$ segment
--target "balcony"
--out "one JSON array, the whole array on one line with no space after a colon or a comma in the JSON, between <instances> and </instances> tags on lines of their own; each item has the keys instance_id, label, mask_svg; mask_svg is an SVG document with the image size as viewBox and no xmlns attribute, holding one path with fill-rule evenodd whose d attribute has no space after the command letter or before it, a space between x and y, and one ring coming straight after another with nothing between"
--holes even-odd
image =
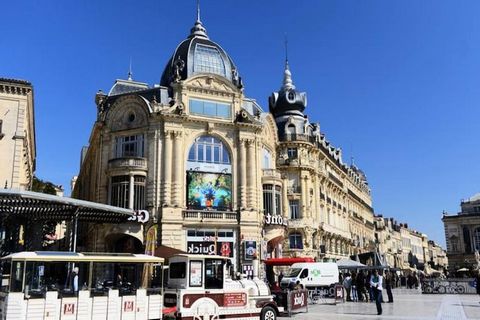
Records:
<instances>
[{"instance_id":1,"label":"balcony","mask_svg":"<svg viewBox=\"0 0 480 320\"><path fill-rule=\"evenodd\" d=\"M287 188L287 194L291 195L292 194L300 194L301 192L301 187L299 186L290 186L288 187Z\"/></svg>"},{"instance_id":2,"label":"balcony","mask_svg":"<svg viewBox=\"0 0 480 320\"><path fill-rule=\"evenodd\" d=\"M119 169L132 170L138 170L147 171L147 160L146 158L136 157L124 157L122 158L118 158L110 159L108 162L108 166L109 170Z\"/></svg>"},{"instance_id":3,"label":"balcony","mask_svg":"<svg viewBox=\"0 0 480 320\"><path fill-rule=\"evenodd\" d=\"M238 213L233 211L218 211L196 210L182 210L182 216L184 220L189 221L203 222L208 221L216 221L220 220L228 222L237 222L239 217Z\"/></svg>"},{"instance_id":4,"label":"balcony","mask_svg":"<svg viewBox=\"0 0 480 320\"><path fill-rule=\"evenodd\" d=\"M262 174L263 178L268 178L281 179L281 174L275 169L262 169Z\"/></svg>"},{"instance_id":5,"label":"balcony","mask_svg":"<svg viewBox=\"0 0 480 320\"><path fill-rule=\"evenodd\" d=\"M315 137L305 134L285 134L280 137L280 141L295 141L308 142L314 144L315 144Z\"/></svg>"}]
</instances>

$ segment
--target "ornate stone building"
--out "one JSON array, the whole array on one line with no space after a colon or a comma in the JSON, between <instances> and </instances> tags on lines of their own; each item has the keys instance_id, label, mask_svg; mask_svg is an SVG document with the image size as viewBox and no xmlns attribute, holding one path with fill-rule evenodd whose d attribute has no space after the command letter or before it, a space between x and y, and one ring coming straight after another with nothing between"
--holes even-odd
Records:
<instances>
[{"instance_id":1,"label":"ornate stone building","mask_svg":"<svg viewBox=\"0 0 480 320\"><path fill-rule=\"evenodd\" d=\"M463 267L472 268L476 268L480 267L480 257L479 253L480 249L480 193L479 193L461 202L461 212L455 215L451 215L444 212L442 220L444 224L447 249L447 256L449 264L455 270Z\"/></svg>"},{"instance_id":2,"label":"ornate stone building","mask_svg":"<svg viewBox=\"0 0 480 320\"><path fill-rule=\"evenodd\" d=\"M279 91L274 93L269 100L269 108L275 119L278 130L279 143L278 147L277 168L282 173L286 194L283 198L288 220L288 241L284 242L283 250L286 255L295 256L312 256L320 260L336 259L371 250L374 236L373 211L370 191L365 175L354 165L347 165L343 162L341 150L332 146L321 131L319 124L311 124L304 112L307 103L306 94L297 90L293 83L289 66L287 61L285 69L283 84Z\"/></svg>"},{"instance_id":3,"label":"ornate stone building","mask_svg":"<svg viewBox=\"0 0 480 320\"><path fill-rule=\"evenodd\" d=\"M303 112L306 105L306 95L295 90L287 64L283 86L270 98L270 112L266 112L252 99L245 96L241 77L232 59L220 46L211 40L199 18L188 37L177 46L164 71L159 85L152 87L132 79L117 80L108 94L99 91L95 98L98 116L91 134L88 150L83 152L81 170L75 182L73 197L149 212L148 222L113 226L93 225L84 226L83 233L89 235L78 245L96 251L141 251L147 229L158 225L158 243L193 253L216 253L232 257L237 265L248 268L255 257L312 256L321 259L332 259L370 250L373 239L373 212L369 188L364 174L357 167L343 164L340 149L335 148L327 141L318 124L310 124Z\"/></svg>"},{"instance_id":4,"label":"ornate stone building","mask_svg":"<svg viewBox=\"0 0 480 320\"><path fill-rule=\"evenodd\" d=\"M152 88L143 83L132 81L131 74L127 80L117 80L108 94L96 93L98 115L75 187L73 195L76 197L149 212L150 220L143 225L135 223L110 227L100 226L85 226L89 236L82 244L94 250L141 251L145 230L152 225L158 225L159 243L191 253L213 253L231 256L238 264L247 265L256 256L261 244L264 223L262 183L272 186L272 195L283 194L282 182L275 170L277 138L275 122L271 114L263 112L256 102L244 95L242 80L232 59L218 44L211 41L199 17L188 37L179 44L165 68L159 85ZM274 205L277 198L273 197L270 206Z\"/></svg>"},{"instance_id":5,"label":"ornate stone building","mask_svg":"<svg viewBox=\"0 0 480 320\"><path fill-rule=\"evenodd\" d=\"M0 184L0 188L9 188L27 190L31 188L35 169L36 149L35 138L34 109L33 88L30 82L22 80L0 78Z\"/></svg>"}]
</instances>

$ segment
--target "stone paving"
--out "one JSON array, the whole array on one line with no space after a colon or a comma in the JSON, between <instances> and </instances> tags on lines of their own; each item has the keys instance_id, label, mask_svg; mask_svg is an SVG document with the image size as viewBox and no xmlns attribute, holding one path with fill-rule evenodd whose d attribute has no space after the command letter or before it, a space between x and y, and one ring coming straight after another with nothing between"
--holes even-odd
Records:
<instances>
[{"instance_id":1,"label":"stone paving","mask_svg":"<svg viewBox=\"0 0 480 320\"><path fill-rule=\"evenodd\" d=\"M314 305L309 305L308 313L300 313L296 314L291 318L304 320L323 319L337 319L341 320L364 319L387 319L410 320L416 319L427 320L453 320L480 319L480 297L477 295L445 295L435 294L427 295L419 293L414 290L394 290L394 303L382 303L383 314L378 316L376 312L376 308L374 303L359 302L352 302L340 303L336 305L331 304L332 300L325 303Z\"/></svg>"}]
</instances>

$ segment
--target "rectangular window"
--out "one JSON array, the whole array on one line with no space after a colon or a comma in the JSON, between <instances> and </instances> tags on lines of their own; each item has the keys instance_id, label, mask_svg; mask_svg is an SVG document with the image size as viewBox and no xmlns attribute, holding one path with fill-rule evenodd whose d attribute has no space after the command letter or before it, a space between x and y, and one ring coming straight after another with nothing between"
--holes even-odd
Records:
<instances>
[{"instance_id":1,"label":"rectangular window","mask_svg":"<svg viewBox=\"0 0 480 320\"><path fill-rule=\"evenodd\" d=\"M215 117L220 118L227 119L231 118L231 104L222 103L213 101L202 100L190 99L189 104L189 110L191 114L197 115L201 115L211 117Z\"/></svg>"},{"instance_id":2,"label":"rectangular window","mask_svg":"<svg viewBox=\"0 0 480 320\"><path fill-rule=\"evenodd\" d=\"M125 136L116 137L116 150L115 152L116 158L129 157L144 157L144 138L143 133L139 135Z\"/></svg>"},{"instance_id":3,"label":"rectangular window","mask_svg":"<svg viewBox=\"0 0 480 320\"><path fill-rule=\"evenodd\" d=\"M110 205L125 208L129 208L129 176L115 176L111 178L110 201Z\"/></svg>"},{"instance_id":4,"label":"rectangular window","mask_svg":"<svg viewBox=\"0 0 480 320\"><path fill-rule=\"evenodd\" d=\"M218 259L205 259L205 289L223 289L223 261Z\"/></svg>"},{"instance_id":5,"label":"rectangular window","mask_svg":"<svg viewBox=\"0 0 480 320\"><path fill-rule=\"evenodd\" d=\"M288 148L287 150L288 158L291 159L297 159L297 148Z\"/></svg>"},{"instance_id":6,"label":"rectangular window","mask_svg":"<svg viewBox=\"0 0 480 320\"><path fill-rule=\"evenodd\" d=\"M146 177L142 176L134 176L134 210L144 210L145 208L145 195Z\"/></svg>"},{"instance_id":7,"label":"rectangular window","mask_svg":"<svg viewBox=\"0 0 480 320\"><path fill-rule=\"evenodd\" d=\"M299 202L298 200L291 200L289 201L290 213L290 219L300 219Z\"/></svg>"},{"instance_id":8,"label":"rectangular window","mask_svg":"<svg viewBox=\"0 0 480 320\"><path fill-rule=\"evenodd\" d=\"M295 233L289 235L289 245L290 249L303 249L303 245L302 238L301 234Z\"/></svg>"},{"instance_id":9,"label":"rectangular window","mask_svg":"<svg viewBox=\"0 0 480 320\"><path fill-rule=\"evenodd\" d=\"M190 279L189 279L191 288L192 287L200 287L203 285L203 281L202 270L203 262L201 261L190 261Z\"/></svg>"},{"instance_id":10,"label":"rectangular window","mask_svg":"<svg viewBox=\"0 0 480 320\"><path fill-rule=\"evenodd\" d=\"M186 277L186 263L184 262L178 262L176 263L170 263L169 267L169 271L170 275L169 275L171 279L182 279Z\"/></svg>"}]
</instances>

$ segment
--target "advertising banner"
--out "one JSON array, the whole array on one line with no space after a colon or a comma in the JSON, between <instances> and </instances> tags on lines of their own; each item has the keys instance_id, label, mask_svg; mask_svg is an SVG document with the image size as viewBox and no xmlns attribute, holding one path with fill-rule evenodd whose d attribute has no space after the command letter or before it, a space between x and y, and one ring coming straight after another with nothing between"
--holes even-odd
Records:
<instances>
[{"instance_id":1,"label":"advertising banner","mask_svg":"<svg viewBox=\"0 0 480 320\"><path fill-rule=\"evenodd\" d=\"M193 209L202 210L207 209L222 210L227 211L232 209L232 194L231 190L232 186L231 174L215 173L209 173L193 171L187 171L187 185L188 209Z\"/></svg>"},{"instance_id":2,"label":"advertising banner","mask_svg":"<svg viewBox=\"0 0 480 320\"><path fill-rule=\"evenodd\" d=\"M244 241L244 246L245 260L252 260L257 257L257 245L256 241Z\"/></svg>"}]
</instances>

